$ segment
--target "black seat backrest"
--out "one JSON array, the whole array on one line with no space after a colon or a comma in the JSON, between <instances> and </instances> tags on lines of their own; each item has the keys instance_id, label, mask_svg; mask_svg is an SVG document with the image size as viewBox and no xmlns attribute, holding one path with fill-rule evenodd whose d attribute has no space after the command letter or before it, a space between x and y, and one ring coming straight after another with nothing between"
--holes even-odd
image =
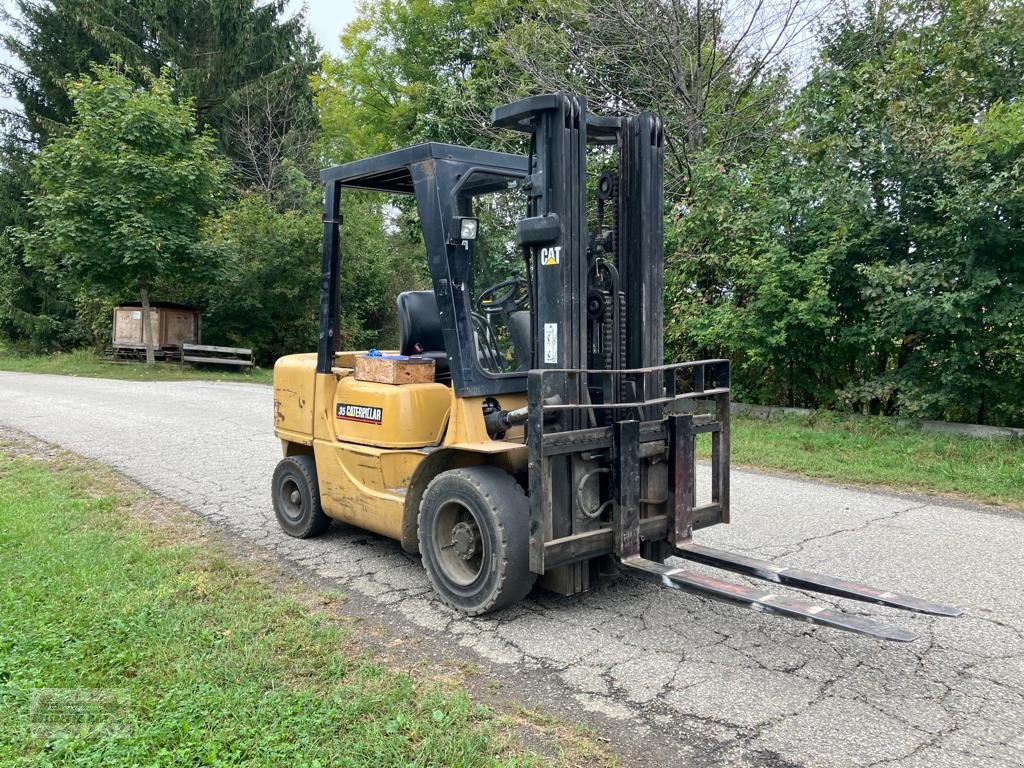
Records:
<instances>
[{"instance_id":1,"label":"black seat backrest","mask_svg":"<svg viewBox=\"0 0 1024 768\"><path fill-rule=\"evenodd\" d=\"M397 302L400 338L400 355L414 355L433 352L445 352L445 348L435 293L431 290L401 292L397 298Z\"/></svg>"},{"instance_id":2,"label":"black seat backrest","mask_svg":"<svg viewBox=\"0 0 1024 768\"><path fill-rule=\"evenodd\" d=\"M519 310L511 313L509 317L509 330L518 363L518 370L529 370L531 363L532 347L531 318L529 310Z\"/></svg>"}]
</instances>

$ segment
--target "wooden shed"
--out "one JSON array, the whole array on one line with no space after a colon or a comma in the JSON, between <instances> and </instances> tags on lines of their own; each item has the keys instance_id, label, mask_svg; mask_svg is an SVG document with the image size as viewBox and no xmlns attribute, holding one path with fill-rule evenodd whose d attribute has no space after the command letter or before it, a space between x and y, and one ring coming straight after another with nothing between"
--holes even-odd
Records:
<instances>
[{"instance_id":1,"label":"wooden shed","mask_svg":"<svg viewBox=\"0 0 1024 768\"><path fill-rule=\"evenodd\" d=\"M179 351L182 343L197 344L201 343L201 313L193 307L167 302L150 302L150 309L155 349L159 351L168 350ZM129 302L115 308L113 314L112 346L115 351L144 349L142 314L141 302Z\"/></svg>"}]
</instances>

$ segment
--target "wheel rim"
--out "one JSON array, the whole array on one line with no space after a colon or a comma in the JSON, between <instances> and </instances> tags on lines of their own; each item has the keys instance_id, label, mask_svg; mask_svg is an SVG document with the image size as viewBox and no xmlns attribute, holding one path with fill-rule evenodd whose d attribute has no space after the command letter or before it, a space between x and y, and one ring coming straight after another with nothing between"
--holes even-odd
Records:
<instances>
[{"instance_id":1,"label":"wheel rim","mask_svg":"<svg viewBox=\"0 0 1024 768\"><path fill-rule=\"evenodd\" d=\"M445 578L453 584L464 587L470 586L481 577L486 556L487 545L482 534L480 523L475 512L468 507L456 501L450 501L441 507L435 519L433 534L433 540L437 563Z\"/></svg>"},{"instance_id":2,"label":"wheel rim","mask_svg":"<svg viewBox=\"0 0 1024 768\"><path fill-rule=\"evenodd\" d=\"M292 522L298 522L301 518L303 509L302 494L297 482L292 478L288 477L283 480L280 487L279 495L280 507L285 517Z\"/></svg>"}]
</instances>

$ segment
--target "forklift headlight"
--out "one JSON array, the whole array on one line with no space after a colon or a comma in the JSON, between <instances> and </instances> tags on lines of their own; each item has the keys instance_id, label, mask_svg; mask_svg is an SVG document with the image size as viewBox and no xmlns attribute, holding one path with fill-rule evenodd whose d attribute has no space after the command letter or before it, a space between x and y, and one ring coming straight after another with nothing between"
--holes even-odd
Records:
<instances>
[{"instance_id":1,"label":"forklift headlight","mask_svg":"<svg viewBox=\"0 0 1024 768\"><path fill-rule=\"evenodd\" d=\"M458 234L457 240L462 241L473 241L478 237L479 219L472 217L454 217L453 222L452 231Z\"/></svg>"}]
</instances>

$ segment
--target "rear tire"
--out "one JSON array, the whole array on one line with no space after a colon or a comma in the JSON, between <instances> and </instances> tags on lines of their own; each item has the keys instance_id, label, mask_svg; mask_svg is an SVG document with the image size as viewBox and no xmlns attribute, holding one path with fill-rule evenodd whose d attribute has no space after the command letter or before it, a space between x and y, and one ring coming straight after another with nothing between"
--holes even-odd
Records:
<instances>
[{"instance_id":1,"label":"rear tire","mask_svg":"<svg viewBox=\"0 0 1024 768\"><path fill-rule=\"evenodd\" d=\"M274 472L272 483L272 496L276 517L281 527L288 535L298 538L309 538L320 534L327 530L332 521L323 511L321 505L315 461L311 455L296 455L284 458L278 464Z\"/></svg>"},{"instance_id":2,"label":"rear tire","mask_svg":"<svg viewBox=\"0 0 1024 768\"><path fill-rule=\"evenodd\" d=\"M418 522L419 547L427 574L437 594L448 604L469 615L479 615L500 609L518 602L530 592L537 576L529 570L529 502L522 489L510 475L497 467L478 466L452 470L439 474L430 482L421 501Z\"/></svg>"}]
</instances>

